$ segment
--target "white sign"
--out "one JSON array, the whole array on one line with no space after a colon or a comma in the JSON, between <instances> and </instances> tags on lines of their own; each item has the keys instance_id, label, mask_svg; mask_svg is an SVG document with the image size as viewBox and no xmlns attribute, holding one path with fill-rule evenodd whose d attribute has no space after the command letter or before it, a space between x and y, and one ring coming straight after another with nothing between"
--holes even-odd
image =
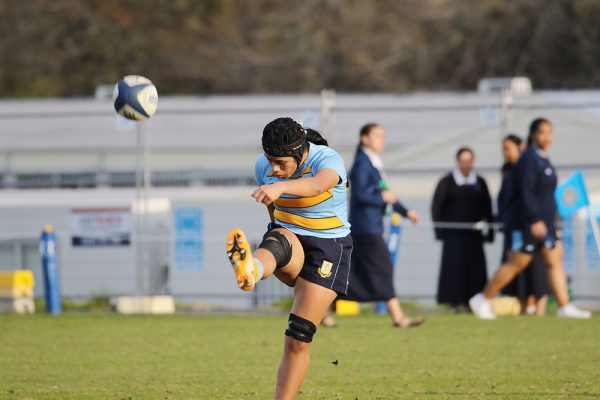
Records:
<instances>
[{"instance_id":1,"label":"white sign","mask_svg":"<svg viewBox=\"0 0 600 400\"><path fill-rule=\"evenodd\" d=\"M98 209L72 209L70 218L71 242L73 246L126 246L130 245L130 241L132 221L131 211L127 208L100 208Z\"/></svg>"},{"instance_id":2,"label":"white sign","mask_svg":"<svg viewBox=\"0 0 600 400\"><path fill-rule=\"evenodd\" d=\"M483 124L487 126L491 126L498 125L500 121L500 111L499 107L493 106L488 106L480 108L480 117Z\"/></svg>"}]
</instances>

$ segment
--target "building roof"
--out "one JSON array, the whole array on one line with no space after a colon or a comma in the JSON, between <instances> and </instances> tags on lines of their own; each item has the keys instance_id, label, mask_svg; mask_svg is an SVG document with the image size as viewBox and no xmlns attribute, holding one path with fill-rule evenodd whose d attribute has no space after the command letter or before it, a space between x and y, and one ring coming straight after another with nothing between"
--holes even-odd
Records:
<instances>
[{"instance_id":1,"label":"building roof","mask_svg":"<svg viewBox=\"0 0 600 400\"><path fill-rule=\"evenodd\" d=\"M412 169L441 168L452 162L455 150L464 144L475 148L478 165L493 167L501 164L500 143L501 139L499 97L492 95L483 96L476 93L443 93L378 94L337 94L328 140L349 159L358 140L358 131L363 124L373 121L381 124L387 131L384 159L388 168ZM143 126L150 134L152 151L171 151L175 163L179 150L210 153L211 167L228 166L228 157L215 157L233 150L244 153L244 165L260 152L260 137L264 124L277 116L290 116L321 129L320 95L302 94L298 95L244 95L193 97L160 97L158 113ZM61 150L60 156L64 157L64 151L99 150L105 151L134 149L136 145L136 130L123 130L124 124L118 120L111 100L79 99L17 100L0 100L0 140L4 151L22 151L49 152ZM511 130L524 137L531 119L544 115L553 122L556 135L551 155L556 164L594 164L598 162L597 151L600 145L600 91L538 91L526 98L516 98L510 116Z\"/></svg>"}]
</instances>

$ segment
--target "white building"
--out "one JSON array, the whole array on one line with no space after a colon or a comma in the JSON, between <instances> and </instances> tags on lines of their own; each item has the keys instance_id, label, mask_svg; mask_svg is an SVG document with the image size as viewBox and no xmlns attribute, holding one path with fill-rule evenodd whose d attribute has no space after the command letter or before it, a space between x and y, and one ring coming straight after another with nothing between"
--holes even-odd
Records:
<instances>
[{"instance_id":1,"label":"white building","mask_svg":"<svg viewBox=\"0 0 600 400\"><path fill-rule=\"evenodd\" d=\"M383 157L393 185L403 201L424 214L422 227L405 227L395 281L398 294L432 300L435 292L440 250L428 225L429 201L438 178L451 167L457 147L469 144L476 152L476 165L496 194L501 162L500 115L497 96L472 93L417 93L402 95L384 94L336 95L335 107L322 113L319 95L178 97L160 97L158 114L143 126L149 140L153 187L147 193L157 207L143 235L136 230L136 193L133 186L138 165L138 131L117 118L110 101L89 99L47 100L0 100L0 186L0 270L28 266L36 271L39 295L41 287L36 239L43 225L51 223L58 232L62 291L66 297L130 294L143 289L147 292L170 292L177 297L228 307L251 307L253 298L237 289L223 251L223 237L234 225L247 229L252 240L258 241L266 224L266 211L251 201L254 159L260 154L260 137L264 124L277 116L291 116L314 127L328 126L328 139L350 165L361 125L374 120L387 130L387 148ZM547 92L515 100L508 122L512 130L525 137L529 122L540 115L548 118L554 123L555 143L550 156L563 177L576 168L584 168L589 191L600 194L600 91ZM82 229L84 218L96 216L104 210L111 216L124 217L108 230L128 231L131 243L121 245L79 246L72 240ZM175 213L188 209L201 210L201 234L185 249L186 230L177 229ZM499 241L487 248L490 273L499 258ZM136 244L138 240L146 246L139 259L143 259L145 275L136 264ZM108 234L98 226L92 235ZM185 257L199 258L186 266Z\"/></svg>"}]
</instances>

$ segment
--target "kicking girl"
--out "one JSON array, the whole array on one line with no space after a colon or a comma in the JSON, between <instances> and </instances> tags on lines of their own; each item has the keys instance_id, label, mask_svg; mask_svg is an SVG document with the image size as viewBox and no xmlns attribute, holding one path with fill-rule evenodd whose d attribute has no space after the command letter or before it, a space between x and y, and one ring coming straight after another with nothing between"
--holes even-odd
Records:
<instances>
[{"instance_id":1,"label":"kicking girl","mask_svg":"<svg viewBox=\"0 0 600 400\"><path fill-rule=\"evenodd\" d=\"M293 399L298 392L309 367L310 345L319 324L338 294L345 294L348 288L352 240L350 234L350 225L347 220L346 189L347 177L343 161L340 155L327 146L327 142L315 131L305 129L291 118L278 118L265 126L262 137L263 154L258 159L255 166L256 181L259 186L252 194L253 198L267 207L271 222L259 248L252 254L248 241L241 229L234 229L228 235L226 245L227 254L235 273L238 286L243 290L252 290L258 280L264 279L273 274L286 284L294 287L294 299L285 334L284 351L278 372L275 399Z\"/></svg>"}]
</instances>

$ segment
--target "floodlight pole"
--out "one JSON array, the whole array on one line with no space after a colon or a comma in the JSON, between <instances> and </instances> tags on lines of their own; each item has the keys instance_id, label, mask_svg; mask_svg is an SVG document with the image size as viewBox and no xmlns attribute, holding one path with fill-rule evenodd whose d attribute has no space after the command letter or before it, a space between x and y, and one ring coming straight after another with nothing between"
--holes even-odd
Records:
<instances>
[{"instance_id":1,"label":"floodlight pole","mask_svg":"<svg viewBox=\"0 0 600 400\"><path fill-rule=\"evenodd\" d=\"M500 94L500 98L501 120L500 119L501 127L501 136L508 134L511 128L511 108L513 100L510 88L502 88Z\"/></svg>"},{"instance_id":2,"label":"floodlight pole","mask_svg":"<svg viewBox=\"0 0 600 400\"><path fill-rule=\"evenodd\" d=\"M144 294L143 274L143 250L141 237L142 233L142 225L141 221L142 213L142 196L143 174L142 154L144 130L143 127L143 122L140 121L136 123L136 165L135 188L135 207L134 211L135 233L135 266L136 288L136 293L139 297Z\"/></svg>"},{"instance_id":3,"label":"floodlight pole","mask_svg":"<svg viewBox=\"0 0 600 400\"><path fill-rule=\"evenodd\" d=\"M136 124L136 175L135 198L136 209L135 218L135 227L136 239L135 243L136 289L137 295L146 295L148 292L148 277L146 243L146 233L148 230L148 217L149 189L151 185L150 162L150 138L146 127L146 123L139 120Z\"/></svg>"},{"instance_id":4,"label":"floodlight pole","mask_svg":"<svg viewBox=\"0 0 600 400\"><path fill-rule=\"evenodd\" d=\"M322 132L331 145L333 144L334 140L334 132L333 125L334 113L333 111L335 107L336 99L336 92L333 90L329 90L323 89L321 92L321 126Z\"/></svg>"},{"instance_id":5,"label":"floodlight pole","mask_svg":"<svg viewBox=\"0 0 600 400\"><path fill-rule=\"evenodd\" d=\"M149 259L148 248L149 250L151 243L149 243L149 214L149 191L151 187L151 161L150 157L151 139L149 131L145 122L142 135L143 141L143 196L144 212L142 216L143 225L142 226L142 233L145 237L144 245L146 248L142 255L143 264L142 267L142 285L143 295L150 294L149 269L148 270Z\"/></svg>"}]
</instances>

